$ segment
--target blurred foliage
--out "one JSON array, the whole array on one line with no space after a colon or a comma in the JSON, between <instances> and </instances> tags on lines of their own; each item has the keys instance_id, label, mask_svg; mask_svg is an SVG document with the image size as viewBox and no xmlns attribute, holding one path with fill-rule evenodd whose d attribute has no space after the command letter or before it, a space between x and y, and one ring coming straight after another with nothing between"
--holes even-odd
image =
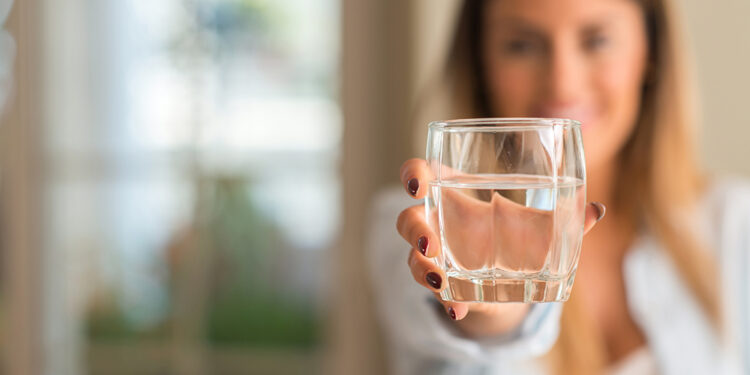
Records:
<instances>
[{"instance_id":1,"label":"blurred foliage","mask_svg":"<svg viewBox=\"0 0 750 375\"><path fill-rule=\"evenodd\" d=\"M281 25L284 21L283 12L276 1L252 0L228 0L220 2L199 2L195 13L197 22L203 30L214 33L220 36L226 36L234 34L259 34L266 37L283 29Z\"/></svg>"},{"instance_id":2,"label":"blurred foliage","mask_svg":"<svg viewBox=\"0 0 750 375\"><path fill-rule=\"evenodd\" d=\"M272 296L265 296L254 300L242 295L233 296L227 295L213 300L210 312L208 332L209 340L216 343L267 347L272 346L314 346L318 341L319 329L315 314L309 308L293 305Z\"/></svg>"},{"instance_id":3,"label":"blurred foliage","mask_svg":"<svg viewBox=\"0 0 750 375\"><path fill-rule=\"evenodd\" d=\"M292 247L285 242L272 222L253 202L252 181L240 176L204 176L200 184L204 186L200 214L187 228L180 228L174 235L174 242L195 240L189 232L200 232L201 242L211 256L209 300L206 307L205 338L213 343L252 346L309 346L317 343L319 335L318 318L311 305L284 294L285 258L294 256ZM275 0L183 0L185 18L165 48L176 62L177 70L186 73L186 77L199 76L202 68L199 62L207 57L216 60L246 54L243 58L252 58L274 66L289 64L285 71L297 74L287 81L297 84L311 80L327 92L333 91L335 86L326 71L305 65L304 69L295 65L293 59L286 57L291 49L289 41L297 30L287 12L289 5ZM170 319L152 327L140 327L129 321L115 295L105 291L90 306L86 328L90 339L169 338ZM174 244L165 244L164 256L168 268L165 283L176 283L178 269L168 247Z\"/></svg>"},{"instance_id":4,"label":"blurred foliage","mask_svg":"<svg viewBox=\"0 0 750 375\"><path fill-rule=\"evenodd\" d=\"M213 344L230 344L234 346L285 346L306 347L316 345L319 336L318 317L311 307L284 296L283 292L277 288L279 282L283 282L283 259L290 250L272 223L252 202L250 182L237 177L217 177L206 180L205 217L198 220L208 244L204 250L210 252L212 268L209 273L210 295L206 305L207 312L205 325L206 339ZM128 320L114 295L107 295L94 303L88 315L86 328L88 337L94 340L120 340L167 337L169 321L146 329L137 327ZM180 278L170 275L172 282ZM170 273L178 272L177 268L171 268Z\"/></svg>"},{"instance_id":5,"label":"blurred foliage","mask_svg":"<svg viewBox=\"0 0 750 375\"><path fill-rule=\"evenodd\" d=\"M228 177L216 179L213 183L212 219L209 225L209 232L218 257L214 273L217 277L211 296L208 324L208 338L213 342L249 345L311 345L317 341L317 319L311 308L289 300L274 286L284 280L284 249L288 249L278 232L252 203L250 184L242 179Z\"/></svg>"},{"instance_id":6,"label":"blurred foliage","mask_svg":"<svg viewBox=\"0 0 750 375\"><path fill-rule=\"evenodd\" d=\"M284 47L286 43L289 21L284 12L284 5L276 1L250 0L232 0L216 1L184 0L184 5L187 17L180 32L176 33L167 48L177 60L187 57L191 59L197 56L212 55L216 57L223 52L232 54L236 54L238 50L259 50L274 51Z\"/></svg>"},{"instance_id":7,"label":"blurred foliage","mask_svg":"<svg viewBox=\"0 0 750 375\"><path fill-rule=\"evenodd\" d=\"M111 341L128 340L150 338L161 338L165 337L168 331L164 321L159 325L144 330L140 328L131 321L124 312L123 308L111 294L108 302L99 301L92 306L87 315L87 319L85 323L86 337L95 340L104 340Z\"/></svg>"}]
</instances>

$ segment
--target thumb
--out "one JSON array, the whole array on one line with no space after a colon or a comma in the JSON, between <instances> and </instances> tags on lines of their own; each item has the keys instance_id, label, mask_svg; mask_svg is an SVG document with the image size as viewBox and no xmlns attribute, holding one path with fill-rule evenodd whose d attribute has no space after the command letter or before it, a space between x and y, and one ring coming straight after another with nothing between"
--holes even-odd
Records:
<instances>
[{"instance_id":1,"label":"thumb","mask_svg":"<svg viewBox=\"0 0 750 375\"><path fill-rule=\"evenodd\" d=\"M606 207L602 203L596 202L592 202L587 205L585 210L584 229L584 234L588 233L594 226L594 225L604 217L606 212Z\"/></svg>"}]
</instances>

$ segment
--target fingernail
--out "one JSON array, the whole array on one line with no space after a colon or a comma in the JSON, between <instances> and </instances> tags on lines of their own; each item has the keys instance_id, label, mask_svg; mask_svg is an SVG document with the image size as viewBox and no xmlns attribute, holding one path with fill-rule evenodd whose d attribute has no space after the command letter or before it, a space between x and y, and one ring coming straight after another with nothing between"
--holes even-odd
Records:
<instances>
[{"instance_id":1,"label":"fingernail","mask_svg":"<svg viewBox=\"0 0 750 375\"><path fill-rule=\"evenodd\" d=\"M605 216L606 212L606 208L602 203L598 202L591 202L598 211L597 223L599 221Z\"/></svg>"},{"instance_id":2,"label":"fingernail","mask_svg":"<svg viewBox=\"0 0 750 375\"><path fill-rule=\"evenodd\" d=\"M417 243L419 251L424 255L426 255L427 247L428 249L428 240L426 236L422 236L418 239L418 243Z\"/></svg>"},{"instance_id":3,"label":"fingernail","mask_svg":"<svg viewBox=\"0 0 750 375\"><path fill-rule=\"evenodd\" d=\"M448 313L452 320L456 320L456 315L455 310L451 307L448 308Z\"/></svg>"},{"instance_id":4,"label":"fingernail","mask_svg":"<svg viewBox=\"0 0 750 375\"><path fill-rule=\"evenodd\" d=\"M429 285L435 289L440 289L442 281L442 278L437 273L431 272L426 275L425 279Z\"/></svg>"},{"instance_id":5,"label":"fingernail","mask_svg":"<svg viewBox=\"0 0 750 375\"><path fill-rule=\"evenodd\" d=\"M419 182L417 178L411 178L407 183L408 190L411 195L416 196L417 193L419 188Z\"/></svg>"}]
</instances>

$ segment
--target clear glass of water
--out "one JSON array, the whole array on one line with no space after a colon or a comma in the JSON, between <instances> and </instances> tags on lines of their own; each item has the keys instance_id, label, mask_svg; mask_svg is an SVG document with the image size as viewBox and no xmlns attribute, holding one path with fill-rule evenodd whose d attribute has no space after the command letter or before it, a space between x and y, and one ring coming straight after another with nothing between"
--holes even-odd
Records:
<instances>
[{"instance_id":1,"label":"clear glass of water","mask_svg":"<svg viewBox=\"0 0 750 375\"><path fill-rule=\"evenodd\" d=\"M427 159L433 176L425 203L428 221L440 238L440 254L434 259L445 272L448 282L440 297L446 300L468 302L547 302L567 300L573 283L581 247L585 209L585 163L579 122L565 119L523 118L489 118L431 122L428 128Z\"/></svg>"}]
</instances>

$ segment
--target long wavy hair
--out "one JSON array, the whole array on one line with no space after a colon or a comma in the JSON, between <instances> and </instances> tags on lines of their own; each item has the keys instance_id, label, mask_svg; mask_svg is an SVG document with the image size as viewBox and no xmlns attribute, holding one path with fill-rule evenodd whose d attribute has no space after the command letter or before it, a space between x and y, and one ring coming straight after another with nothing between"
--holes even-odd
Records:
<instances>
[{"instance_id":1,"label":"long wavy hair","mask_svg":"<svg viewBox=\"0 0 750 375\"><path fill-rule=\"evenodd\" d=\"M640 111L634 130L618 155L618 172L614 197L609 209L618 211L632 223L634 228L645 228L657 238L709 318L718 328L720 317L715 260L682 220L693 207L704 190L705 180L697 164L694 142L694 100L684 53L683 39L673 4L668 0L637 0L641 6L647 29L649 58L649 72L643 82ZM466 0L460 10L452 44L449 48L440 89L431 92L449 93L447 98L431 98L442 104L432 104L433 108L448 108L452 118L493 117L490 108L481 57L481 16L486 0ZM564 306L559 339L546 358L553 371L559 373L592 374L601 372L607 364L607 354L602 334L586 315L575 295L575 287L570 299Z\"/></svg>"}]
</instances>

